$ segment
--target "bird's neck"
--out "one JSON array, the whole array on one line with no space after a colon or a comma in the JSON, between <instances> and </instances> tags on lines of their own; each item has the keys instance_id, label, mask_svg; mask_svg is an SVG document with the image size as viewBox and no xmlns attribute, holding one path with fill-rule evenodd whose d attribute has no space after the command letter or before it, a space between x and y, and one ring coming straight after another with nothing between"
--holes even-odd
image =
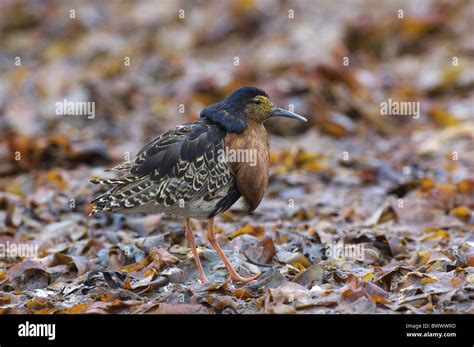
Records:
<instances>
[{"instance_id":1,"label":"bird's neck","mask_svg":"<svg viewBox=\"0 0 474 347\"><path fill-rule=\"evenodd\" d=\"M260 153L268 155L269 151L268 135L265 128L263 124L254 120L248 120L248 126L243 132L239 134L235 133L228 133L225 138L225 144L226 148L236 150L254 150Z\"/></svg>"}]
</instances>

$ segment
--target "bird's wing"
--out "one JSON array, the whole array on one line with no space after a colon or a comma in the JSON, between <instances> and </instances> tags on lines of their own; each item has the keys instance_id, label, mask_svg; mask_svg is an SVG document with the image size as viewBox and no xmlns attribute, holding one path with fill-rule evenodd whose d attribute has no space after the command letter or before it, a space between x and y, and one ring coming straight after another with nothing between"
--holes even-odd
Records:
<instances>
[{"instance_id":1,"label":"bird's wing","mask_svg":"<svg viewBox=\"0 0 474 347\"><path fill-rule=\"evenodd\" d=\"M96 211L118 211L132 208L154 201L158 204L165 206L171 206L182 201L187 202L203 191L211 195L229 182L231 175L228 163L220 158L220 150L224 150L224 138L226 134L225 130L220 126L204 120L198 120L174 128L157 137L144 146L138 153L134 161L129 163L124 163L114 168L117 171L125 171L125 175L115 179L97 179L92 183L116 185L111 190L94 200Z\"/></svg>"}]
</instances>

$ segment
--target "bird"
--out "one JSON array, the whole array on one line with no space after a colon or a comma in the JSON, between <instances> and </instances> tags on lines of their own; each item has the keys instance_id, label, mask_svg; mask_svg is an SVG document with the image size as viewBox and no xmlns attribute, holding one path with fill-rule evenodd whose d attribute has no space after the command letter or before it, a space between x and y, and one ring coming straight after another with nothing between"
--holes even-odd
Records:
<instances>
[{"instance_id":1,"label":"bird","mask_svg":"<svg viewBox=\"0 0 474 347\"><path fill-rule=\"evenodd\" d=\"M263 199L269 179L269 142L264 123L277 117L284 117L306 122L307 118L274 105L265 91L256 87L244 86L233 91L222 100L206 107L201 111L199 119L175 127L154 138L139 151L134 159L116 166L110 170L123 174L117 178L98 178L90 181L95 184L112 185L109 190L91 201L93 205L91 215L98 212L123 213L141 213L150 214L163 213L185 218L185 236L194 258L201 283L209 283L203 268L196 248L194 236L189 219L207 220L207 239L223 262L229 274L231 281L245 283L254 281L259 277L260 273L250 277L243 277L235 270L216 239L214 229L214 218L223 213L239 200L249 213L255 210Z\"/></svg>"}]
</instances>

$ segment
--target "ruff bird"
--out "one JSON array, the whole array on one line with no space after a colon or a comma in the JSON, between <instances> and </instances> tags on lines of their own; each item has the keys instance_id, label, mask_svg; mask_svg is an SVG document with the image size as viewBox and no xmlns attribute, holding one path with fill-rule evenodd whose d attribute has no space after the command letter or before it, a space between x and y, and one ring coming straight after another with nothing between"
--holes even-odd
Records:
<instances>
[{"instance_id":1,"label":"ruff bird","mask_svg":"<svg viewBox=\"0 0 474 347\"><path fill-rule=\"evenodd\" d=\"M245 283L255 280L260 274L246 278L239 275L217 242L214 231L214 217L224 212L240 199L249 212L257 208L265 193L269 177L269 151L268 136L263 123L275 117L284 117L307 121L304 117L275 106L264 91L255 87L241 87L234 91L219 102L203 109L198 120L180 125L154 138L139 151L134 160L120 164L111 170L122 173L121 177L110 179L95 179L93 183L113 186L110 190L93 200L93 214L100 211L116 213L166 213L185 217L185 235L193 254L201 283L208 282L197 251L193 233L190 226L190 218L208 221L207 232L207 239L222 260L229 273L231 280Z\"/></svg>"}]
</instances>

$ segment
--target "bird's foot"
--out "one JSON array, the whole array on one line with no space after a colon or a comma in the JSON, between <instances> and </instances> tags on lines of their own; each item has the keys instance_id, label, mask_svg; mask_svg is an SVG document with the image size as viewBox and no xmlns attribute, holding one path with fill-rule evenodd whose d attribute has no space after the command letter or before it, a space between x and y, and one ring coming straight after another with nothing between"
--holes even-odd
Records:
<instances>
[{"instance_id":1,"label":"bird's foot","mask_svg":"<svg viewBox=\"0 0 474 347\"><path fill-rule=\"evenodd\" d=\"M261 275L261 273L258 273L258 274L251 277L243 277L239 275L236 273L232 274L231 272L230 276L230 280L234 282L248 283L257 280Z\"/></svg>"},{"instance_id":2,"label":"bird's foot","mask_svg":"<svg viewBox=\"0 0 474 347\"><path fill-rule=\"evenodd\" d=\"M209 284L210 282L207 278L205 274L200 274L199 278L201 283L201 284L205 285L203 284Z\"/></svg>"}]
</instances>

